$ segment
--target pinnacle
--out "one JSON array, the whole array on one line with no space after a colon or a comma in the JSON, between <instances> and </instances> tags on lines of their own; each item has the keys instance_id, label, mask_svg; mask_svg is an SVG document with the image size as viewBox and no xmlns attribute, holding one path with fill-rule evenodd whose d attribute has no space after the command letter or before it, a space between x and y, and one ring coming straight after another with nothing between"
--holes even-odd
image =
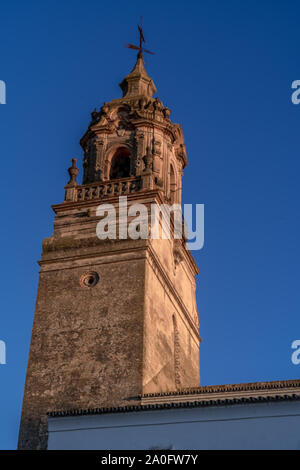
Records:
<instances>
[{"instance_id":1,"label":"pinnacle","mask_svg":"<svg viewBox=\"0 0 300 470\"><path fill-rule=\"evenodd\" d=\"M143 56L140 52L137 57L137 60L135 65L131 72L124 78L120 85L123 92L123 97L133 96L138 95L143 95L151 98L156 91L156 88L153 81L149 76L146 71L143 58Z\"/></svg>"}]
</instances>

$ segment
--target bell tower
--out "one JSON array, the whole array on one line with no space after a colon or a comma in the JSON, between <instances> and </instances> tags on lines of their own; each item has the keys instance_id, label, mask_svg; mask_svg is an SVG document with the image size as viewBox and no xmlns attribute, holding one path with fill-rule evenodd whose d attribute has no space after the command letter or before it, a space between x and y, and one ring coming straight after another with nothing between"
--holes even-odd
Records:
<instances>
[{"instance_id":1,"label":"bell tower","mask_svg":"<svg viewBox=\"0 0 300 470\"><path fill-rule=\"evenodd\" d=\"M75 158L69 170L70 179L65 188L65 202L53 206L55 218L53 235L43 241L38 290L25 388L19 438L19 449L47 449L47 411L115 406L138 403L141 394L164 392L199 386L199 325L195 294L195 279L198 269L184 239L176 239L172 233L169 239L135 238L98 239L96 232L98 222L97 209L100 204L112 204L119 213L119 196L126 196L128 205L139 203L146 206L181 203L181 181L187 158L181 126L171 122L169 109L157 98L155 85L145 70L141 49L134 67L120 85L123 96L103 105L100 110L95 109L91 114L91 122L80 142L84 153L82 185L77 183L78 171Z\"/></svg>"}]
</instances>

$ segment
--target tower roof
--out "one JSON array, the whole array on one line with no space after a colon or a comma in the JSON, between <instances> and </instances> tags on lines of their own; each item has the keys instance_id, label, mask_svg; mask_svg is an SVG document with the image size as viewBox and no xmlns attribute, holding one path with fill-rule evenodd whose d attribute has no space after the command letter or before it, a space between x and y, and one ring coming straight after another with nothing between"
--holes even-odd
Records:
<instances>
[{"instance_id":1,"label":"tower roof","mask_svg":"<svg viewBox=\"0 0 300 470\"><path fill-rule=\"evenodd\" d=\"M123 97L143 95L148 97L152 97L157 90L153 81L149 76L146 71L143 58L143 56L140 52L137 57L137 60L135 65L131 72L126 76L120 84L123 93Z\"/></svg>"}]
</instances>

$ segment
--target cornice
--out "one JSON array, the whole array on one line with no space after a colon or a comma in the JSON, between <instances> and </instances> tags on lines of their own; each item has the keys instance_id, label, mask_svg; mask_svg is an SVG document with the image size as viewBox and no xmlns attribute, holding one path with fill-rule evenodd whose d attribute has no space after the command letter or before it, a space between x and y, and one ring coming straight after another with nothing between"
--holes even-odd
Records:
<instances>
[{"instance_id":1,"label":"cornice","mask_svg":"<svg viewBox=\"0 0 300 470\"><path fill-rule=\"evenodd\" d=\"M143 397L150 396L162 396L173 395L194 394L214 392L219 391L224 392L228 391L257 390L291 388L300 387L300 379L296 379L294 380L268 381L264 382L246 382L244 383L230 384L212 385L183 389L179 391L168 392L156 394L144 394Z\"/></svg>"},{"instance_id":2,"label":"cornice","mask_svg":"<svg viewBox=\"0 0 300 470\"><path fill-rule=\"evenodd\" d=\"M47 413L48 418L54 418L82 416L119 413L138 412L146 411L165 410L183 408L195 408L218 407L236 405L249 405L265 403L282 402L294 402L300 401L300 394L291 394L293 395L279 396L281 395L273 396L267 396L263 397L259 396L255 397L244 397L231 399L208 400L188 402L152 404L131 405L131 406L84 409L79 409L56 411L52 411Z\"/></svg>"}]
</instances>

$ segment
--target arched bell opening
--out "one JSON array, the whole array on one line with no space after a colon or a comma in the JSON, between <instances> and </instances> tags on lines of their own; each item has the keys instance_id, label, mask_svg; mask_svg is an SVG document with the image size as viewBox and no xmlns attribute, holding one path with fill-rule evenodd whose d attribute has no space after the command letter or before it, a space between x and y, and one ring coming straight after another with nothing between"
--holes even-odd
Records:
<instances>
[{"instance_id":1,"label":"arched bell opening","mask_svg":"<svg viewBox=\"0 0 300 470\"><path fill-rule=\"evenodd\" d=\"M112 158L111 162L110 173L110 179L113 179L126 178L130 176L130 172L131 154L128 148L124 147L119 147L116 151Z\"/></svg>"}]
</instances>

